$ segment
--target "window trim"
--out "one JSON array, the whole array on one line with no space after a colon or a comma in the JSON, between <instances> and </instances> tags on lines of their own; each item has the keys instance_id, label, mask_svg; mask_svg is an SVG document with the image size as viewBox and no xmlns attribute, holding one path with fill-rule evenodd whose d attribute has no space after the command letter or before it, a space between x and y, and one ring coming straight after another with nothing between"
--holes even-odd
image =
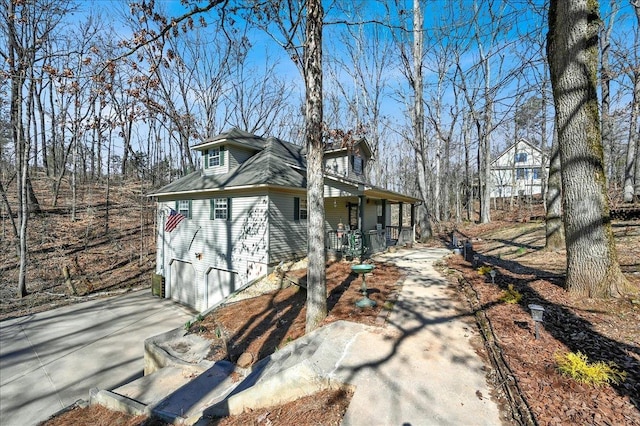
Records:
<instances>
[{"instance_id":1,"label":"window trim","mask_svg":"<svg viewBox=\"0 0 640 426\"><path fill-rule=\"evenodd\" d=\"M207 160L207 166L210 167L218 167L222 165L222 152L220 148L212 148L208 151ZM217 160L217 164L214 163L214 160Z\"/></svg>"},{"instance_id":2,"label":"window trim","mask_svg":"<svg viewBox=\"0 0 640 426\"><path fill-rule=\"evenodd\" d=\"M230 198L212 198L210 202L211 209L210 220L230 220Z\"/></svg>"},{"instance_id":3,"label":"window trim","mask_svg":"<svg viewBox=\"0 0 640 426\"><path fill-rule=\"evenodd\" d=\"M352 163L353 167L353 170L356 175L362 175L364 171L364 160L360 155L354 154L352 158L353 159Z\"/></svg>"},{"instance_id":4,"label":"window trim","mask_svg":"<svg viewBox=\"0 0 640 426\"><path fill-rule=\"evenodd\" d=\"M307 220L308 218L308 204L306 198L294 197L294 221Z\"/></svg>"},{"instance_id":5,"label":"window trim","mask_svg":"<svg viewBox=\"0 0 640 426\"><path fill-rule=\"evenodd\" d=\"M192 215L192 200L176 200L175 203L175 211L183 215L186 219L191 219ZM182 204L185 203L187 204Z\"/></svg>"},{"instance_id":6,"label":"window trim","mask_svg":"<svg viewBox=\"0 0 640 426\"><path fill-rule=\"evenodd\" d=\"M308 218L308 205L307 198L302 198L300 199L299 208L299 216L300 220L307 220Z\"/></svg>"}]
</instances>

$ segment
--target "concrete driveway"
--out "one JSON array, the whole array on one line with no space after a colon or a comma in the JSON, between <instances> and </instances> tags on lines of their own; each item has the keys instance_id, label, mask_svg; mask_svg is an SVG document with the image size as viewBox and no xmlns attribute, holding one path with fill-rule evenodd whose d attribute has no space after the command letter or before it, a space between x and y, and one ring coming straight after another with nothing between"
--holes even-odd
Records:
<instances>
[{"instance_id":1,"label":"concrete driveway","mask_svg":"<svg viewBox=\"0 0 640 426\"><path fill-rule=\"evenodd\" d=\"M182 326L195 313L168 300L153 297L148 289L106 299L95 300L14 319L0 322L0 424L4 426L19 426L35 424L46 419L52 414L80 399L88 399L90 388L112 389L143 375L143 342L146 338Z\"/></svg>"}]
</instances>

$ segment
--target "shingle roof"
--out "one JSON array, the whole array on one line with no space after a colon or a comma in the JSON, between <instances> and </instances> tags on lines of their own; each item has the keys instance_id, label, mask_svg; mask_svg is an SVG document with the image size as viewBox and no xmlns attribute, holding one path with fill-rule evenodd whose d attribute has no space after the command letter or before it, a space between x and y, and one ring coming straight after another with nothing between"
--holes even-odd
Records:
<instances>
[{"instance_id":1,"label":"shingle roof","mask_svg":"<svg viewBox=\"0 0 640 426\"><path fill-rule=\"evenodd\" d=\"M266 141L264 138L247 132L237 128L232 128L231 130L222 133L193 146L192 149L197 149L215 144L219 142L227 141L231 142L235 145L240 145L251 148L256 150L260 150L264 149Z\"/></svg>"},{"instance_id":2,"label":"shingle roof","mask_svg":"<svg viewBox=\"0 0 640 426\"><path fill-rule=\"evenodd\" d=\"M157 196L184 193L214 191L262 185L268 185L292 188L307 188L305 151L303 147L272 137L262 138L237 129L233 129L198 145L204 150L210 144L220 141L225 141L231 144L249 146L259 151L236 168L225 174L212 175L204 174L202 170L195 171L161 188L150 196ZM325 171L326 178L355 186L365 184L365 191L371 191L380 196L398 197L409 202L418 199L398 193L373 186L362 178L356 179L335 175Z\"/></svg>"},{"instance_id":3,"label":"shingle roof","mask_svg":"<svg viewBox=\"0 0 640 426\"><path fill-rule=\"evenodd\" d=\"M206 175L200 170L191 173L161 188L152 195L158 195L172 193L213 190L256 185L273 185L298 188L306 188L306 161L300 152L302 147L274 138L270 138L264 141L264 149L260 151L236 168L225 174L215 175Z\"/></svg>"}]
</instances>

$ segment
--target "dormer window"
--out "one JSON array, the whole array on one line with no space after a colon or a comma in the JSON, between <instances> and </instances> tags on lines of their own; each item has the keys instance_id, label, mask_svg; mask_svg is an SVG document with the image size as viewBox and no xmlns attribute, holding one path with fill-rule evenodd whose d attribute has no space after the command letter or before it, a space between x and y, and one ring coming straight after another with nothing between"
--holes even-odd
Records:
<instances>
[{"instance_id":1,"label":"dormer window","mask_svg":"<svg viewBox=\"0 0 640 426\"><path fill-rule=\"evenodd\" d=\"M353 169L355 174L360 175L363 173L363 166L364 162L363 158L358 155L354 155L353 158Z\"/></svg>"},{"instance_id":2,"label":"dormer window","mask_svg":"<svg viewBox=\"0 0 640 426\"><path fill-rule=\"evenodd\" d=\"M204 169L211 169L215 173L223 173L224 171L223 167L225 162L225 155L226 149L222 146L214 148L210 148L203 152L204 156Z\"/></svg>"},{"instance_id":3,"label":"dormer window","mask_svg":"<svg viewBox=\"0 0 640 426\"><path fill-rule=\"evenodd\" d=\"M215 167L223 165L223 153L220 148L213 148L209 150L208 149L207 163L207 167Z\"/></svg>"}]
</instances>

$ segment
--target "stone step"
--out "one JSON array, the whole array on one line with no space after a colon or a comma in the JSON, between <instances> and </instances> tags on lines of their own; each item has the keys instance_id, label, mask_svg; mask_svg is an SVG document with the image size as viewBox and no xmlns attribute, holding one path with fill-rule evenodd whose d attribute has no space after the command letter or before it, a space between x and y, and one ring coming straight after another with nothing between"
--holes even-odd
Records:
<instances>
[{"instance_id":1,"label":"stone step","mask_svg":"<svg viewBox=\"0 0 640 426\"><path fill-rule=\"evenodd\" d=\"M208 407L224 400L241 382L244 377L236 377L235 370L235 365L227 361L220 361L168 395L150 408L152 414L166 421L176 424L193 424L201 418L204 410Z\"/></svg>"},{"instance_id":2,"label":"stone step","mask_svg":"<svg viewBox=\"0 0 640 426\"><path fill-rule=\"evenodd\" d=\"M223 400L226 396L236 388L240 381L234 378L235 365L227 361L220 361L207 368L201 368L194 366L190 368L169 366L119 387L108 392L102 390L102 398L109 397L117 401L118 405L130 405L131 410L120 409L120 411L139 412L141 405L148 416L152 414L168 422L190 424L198 420L202 415L204 409Z\"/></svg>"}]
</instances>

